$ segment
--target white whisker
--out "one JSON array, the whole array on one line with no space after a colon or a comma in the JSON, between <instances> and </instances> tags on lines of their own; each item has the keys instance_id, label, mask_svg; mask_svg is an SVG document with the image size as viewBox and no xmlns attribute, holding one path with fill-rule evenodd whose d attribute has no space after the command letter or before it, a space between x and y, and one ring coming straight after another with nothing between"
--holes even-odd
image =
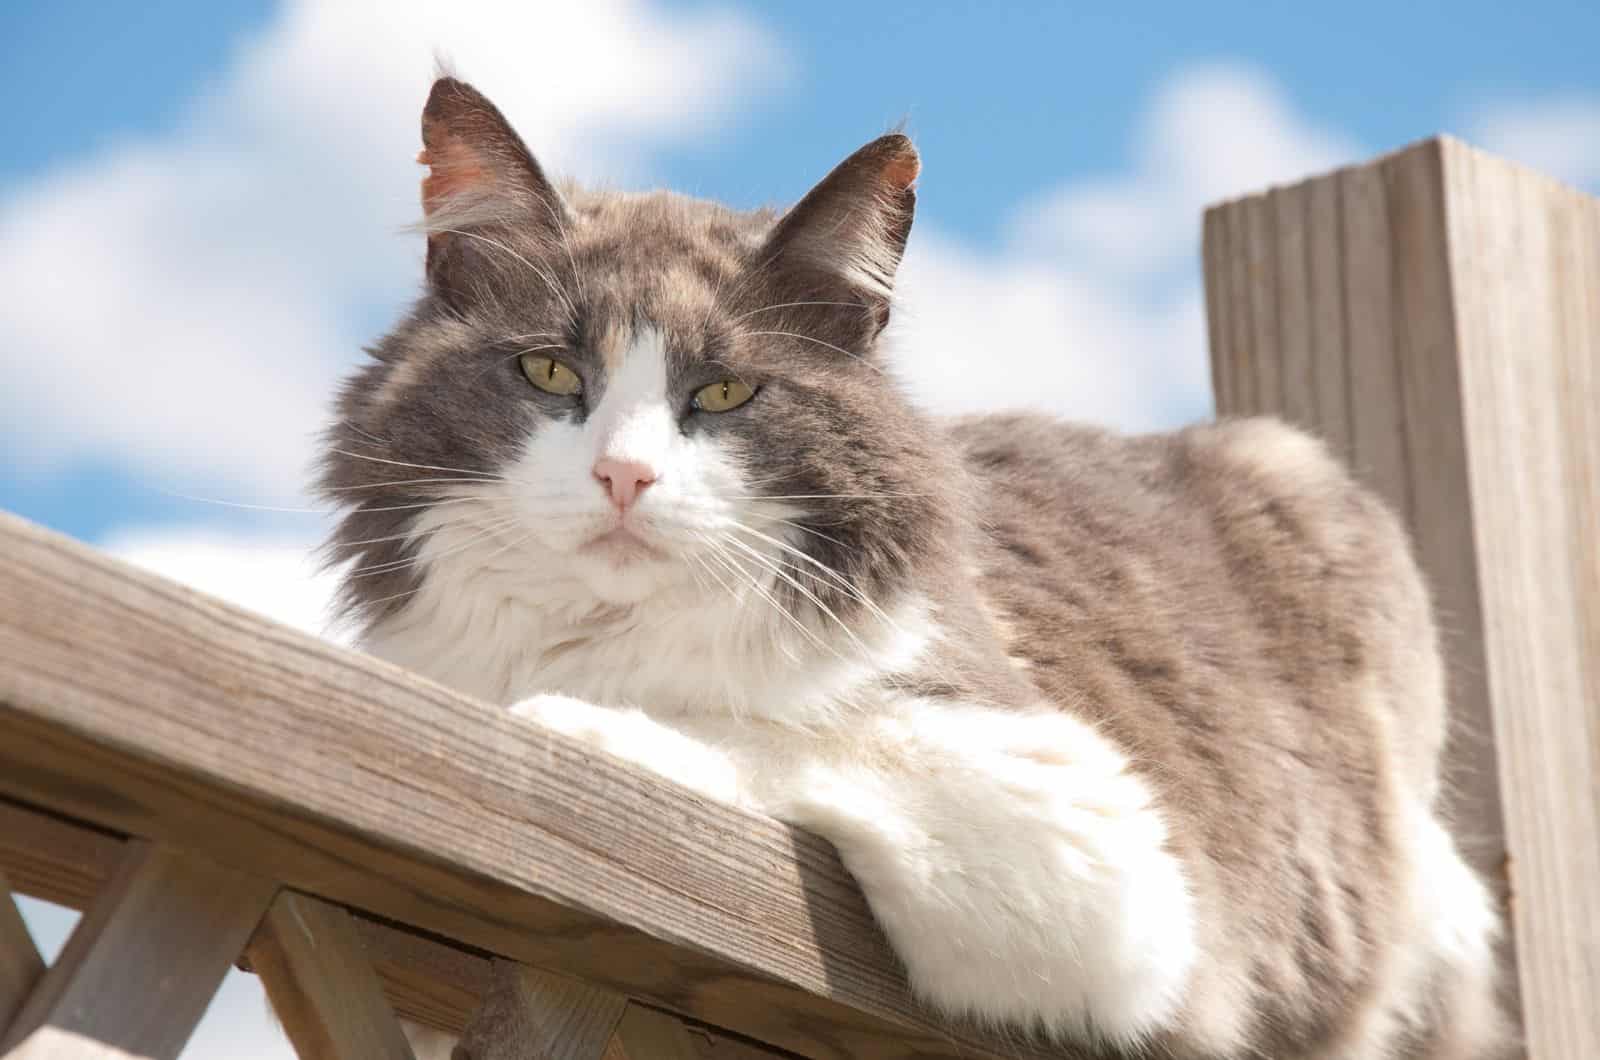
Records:
<instances>
[{"instance_id":1,"label":"white whisker","mask_svg":"<svg viewBox=\"0 0 1600 1060\"><path fill-rule=\"evenodd\" d=\"M744 334L755 336L774 336L785 337L813 343L837 352L853 359L876 372L882 373L882 369L867 359L858 354L817 338L799 333L783 331L751 331Z\"/></svg>"},{"instance_id":2,"label":"white whisker","mask_svg":"<svg viewBox=\"0 0 1600 1060\"><path fill-rule=\"evenodd\" d=\"M491 474L478 469L469 469L432 465L420 464L361 454L342 449L334 448L331 452L349 457L373 462L422 470L428 470L446 472L471 476L485 476ZM504 480L502 476L492 476L497 479Z\"/></svg>"},{"instance_id":3,"label":"white whisker","mask_svg":"<svg viewBox=\"0 0 1600 1060\"><path fill-rule=\"evenodd\" d=\"M754 561L788 584L807 599L816 608L836 624L864 655L870 657L870 650L844 621L815 594L800 584L798 580L782 569L779 563L763 555L758 551L729 535L724 535L722 539L745 552Z\"/></svg>"},{"instance_id":4,"label":"white whisker","mask_svg":"<svg viewBox=\"0 0 1600 1060\"><path fill-rule=\"evenodd\" d=\"M456 484L499 484L503 479L486 477L476 478L453 476L436 476L431 478L387 481L378 481L348 486L324 487L321 491L327 493L347 492L380 488L424 485L431 486L442 486Z\"/></svg>"},{"instance_id":5,"label":"white whisker","mask_svg":"<svg viewBox=\"0 0 1600 1060\"><path fill-rule=\"evenodd\" d=\"M735 323L755 314L779 309L795 307L824 306L853 307L864 311L869 308L861 303L853 302L823 301L802 301L768 305L753 309L733 317L731 322Z\"/></svg>"},{"instance_id":6,"label":"white whisker","mask_svg":"<svg viewBox=\"0 0 1600 1060\"><path fill-rule=\"evenodd\" d=\"M479 241L504 253L523 265L544 283L552 294L561 301L568 315L569 321L577 318L576 308L567 294L549 273L501 242L489 238L481 234L458 229L430 227L429 231L456 235Z\"/></svg>"},{"instance_id":7,"label":"white whisker","mask_svg":"<svg viewBox=\"0 0 1600 1060\"><path fill-rule=\"evenodd\" d=\"M368 565L346 572L345 578L352 579L393 572L458 553L501 531L517 524L517 518L501 519L485 528L464 542L428 556L418 556Z\"/></svg>"}]
</instances>

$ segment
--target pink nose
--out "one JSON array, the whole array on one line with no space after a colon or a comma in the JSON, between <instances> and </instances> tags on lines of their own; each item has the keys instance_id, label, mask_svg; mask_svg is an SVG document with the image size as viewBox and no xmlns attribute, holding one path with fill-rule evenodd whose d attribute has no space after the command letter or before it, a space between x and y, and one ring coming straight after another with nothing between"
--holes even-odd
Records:
<instances>
[{"instance_id":1,"label":"pink nose","mask_svg":"<svg viewBox=\"0 0 1600 1060\"><path fill-rule=\"evenodd\" d=\"M625 511L633 504L644 489L656 481L656 475L650 467L638 462L601 457L593 466L594 477L609 493L611 500L621 511Z\"/></svg>"}]
</instances>

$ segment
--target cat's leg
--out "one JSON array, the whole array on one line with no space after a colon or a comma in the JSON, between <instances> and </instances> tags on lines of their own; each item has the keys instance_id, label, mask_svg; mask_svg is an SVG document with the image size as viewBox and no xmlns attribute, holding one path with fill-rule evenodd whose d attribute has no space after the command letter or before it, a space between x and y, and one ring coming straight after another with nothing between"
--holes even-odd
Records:
<instances>
[{"instance_id":1,"label":"cat's leg","mask_svg":"<svg viewBox=\"0 0 1600 1060\"><path fill-rule=\"evenodd\" d=\"M1196 951L1193 905L1181 866L1166 845L1166 827L1143 782L1127 771L1125 759L1090 728L1058 713L1029 714L911 700L893 714L853 722L848 754L831 752L821 743L813 760L789 776L770 774L758 793L776 815L829 837L860 884L920 995L941 1008L991 1023L1035 1027L1076 1039L1091 1034L1129 1045L1171 1028L1182 1008Z\"/></svg>"},{"instance_id":2,"label":"cat's leg","mask_svg":"<svg viewBox=\"0 0 1600 1060\"><path fill-rule=\"evenodd\" d=\"M831 728L796 729L760 721L685 717L661 721L636 710L612 709L556 696L540 696L515 706L515 712L725 801L743 804L817 832L834 843L902 960L919 995L943 1009L994 1024L1037 1027L1078 1040L1092 1034L1130 1045L1170 1028L1183 1004L1196 949L1192 904L1181 867L1166 846L1166 828L1142 781L1127 771L1124 757L1086 726L1058 713L1029 713L919 701L898 702L889 713L857 715Z\"/></svg>"}]
</instances>

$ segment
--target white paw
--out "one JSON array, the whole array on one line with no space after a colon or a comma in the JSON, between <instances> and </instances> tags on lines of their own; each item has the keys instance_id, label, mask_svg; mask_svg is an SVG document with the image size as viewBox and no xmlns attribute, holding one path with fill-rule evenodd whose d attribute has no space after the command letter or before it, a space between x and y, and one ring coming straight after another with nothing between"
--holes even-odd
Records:
<instances>
[{"instance_id":1,"label":"white paw","mask_svg":"<svg viewBox=\"0 0 1600 1060\"><path fill-rule=\"evenodd\" d=\"M508 710L514 715L532 720L543 726L593 746L605 749L619 712L571 697L555 694L540 694L513 704Z\"/></svg>"},{"instance_id":2,"label":"white paw","mask_svg":"<svg viewBox=\"0 0 1600 1060\"><path fill-rule=\"evenodd\" d=\"M802 775L792 813L835 843L903 962L917 993L942 1009L989 1022L1041 1027L1070 1037L1101 1036L1131 1046L1176 1019L1196 955L1192 905L1180 864L1165 848L1165 829L1141 782L1126 773L1122 757L1081 724L1046 718L942 710L899 729L868 769L820 767Z\"/></svg>"}]
</instances>

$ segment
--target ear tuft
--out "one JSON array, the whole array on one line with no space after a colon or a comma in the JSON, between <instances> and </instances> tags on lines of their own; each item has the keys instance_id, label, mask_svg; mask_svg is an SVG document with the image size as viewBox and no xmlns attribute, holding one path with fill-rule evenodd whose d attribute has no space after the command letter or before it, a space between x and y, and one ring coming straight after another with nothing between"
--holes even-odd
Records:
<instances>
[{"instance_id":1,"label":"ear tuft","mask_svg":"<svg viewBox=\"0 0 1600 1060\"><path fill-rule=\"evenodd\" d=\"M539 194L549 187L540 168L499 110L470 84L448 75L436 79L422 113L421 126L423 149L417 160L431 169L421 184L424 213L430 216L453 200L493 197L511 201L530 193Z\"/></svg>"},{"instance_id":2,"label":"ear tuft","mask_svg":"<svg viewBox=\"0 0 1600 1060\"><path fill-rule=\"evenodd\" d=\"M893 132L868 143L842 162L780 219L763 250L774 271L795 298L838 299L867 308L871 328L860 340L869 342L887 323L894 279L911 229L915 204L915 183L920 173L920 157L908 136Z\"/></svg>"},{"instance_id":3,"label":"ear tuft","mask_svg":"<svg viewBox=\"0 0 1600 1060\"><path fill-rule=\"evenodd\" d=\"M901 193L911 190L920 173L921 164L919 155L909 138L900 132L883 136L870 147L878 147L881 155L881 178L886 188L893 193Z\"/></svg>"},{"instance_id":4,"label":"ear tuft","mask_svg":"<svg viewBox=\"0 0 1600 1060\"><path fill-rule=\"evenodd\" d=\"M422 149L416 161L429 169L420 186L424 217L422 227L428 234L428 269L430 280L441 291L461 291L466 285L452 274L470 266L488 244L483 229L514 228L538 238L551 236L572 219L567 207L523 142L493 103L468 83L446 73L435 80L421 115Z\"/></svg>"}]
</instances>

